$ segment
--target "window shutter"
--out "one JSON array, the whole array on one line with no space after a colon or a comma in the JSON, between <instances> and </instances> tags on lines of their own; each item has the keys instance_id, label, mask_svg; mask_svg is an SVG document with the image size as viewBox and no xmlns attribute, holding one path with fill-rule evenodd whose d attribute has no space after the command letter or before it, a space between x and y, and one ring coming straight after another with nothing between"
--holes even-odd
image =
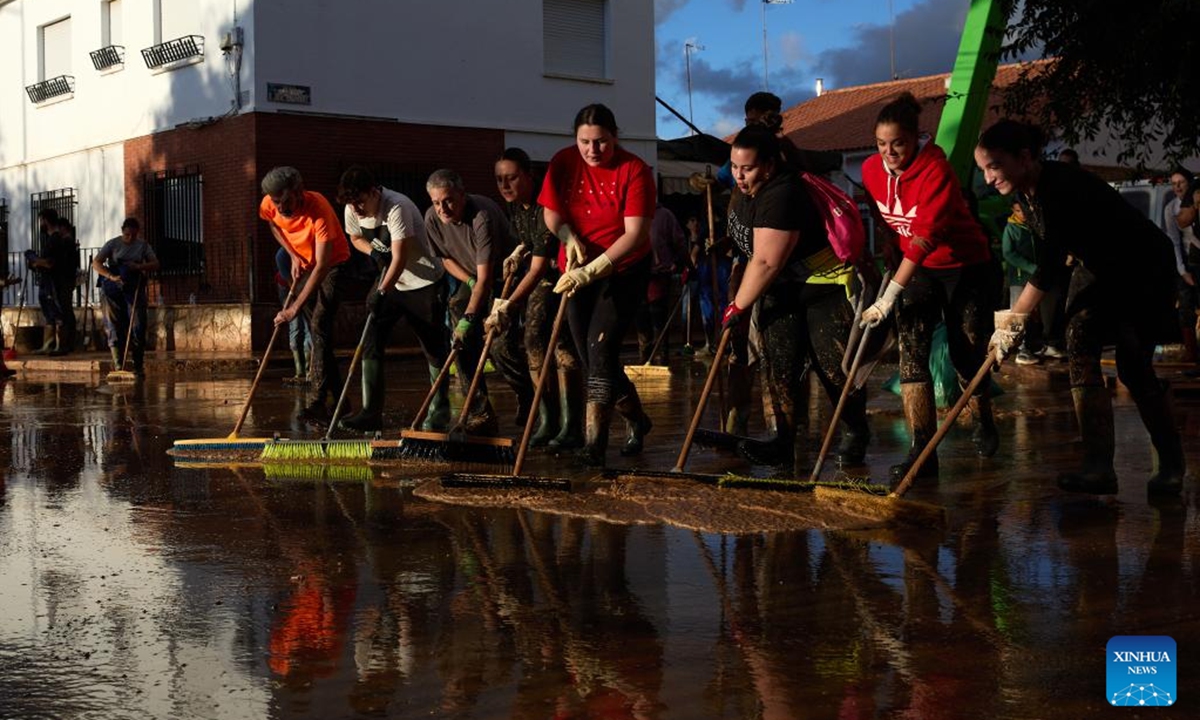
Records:
<instances>
[{"instance_id":1,"label":"window shutter","mask_svg":"<svg viewBox=\"0 0 1200 720\"><path fill-rule=\"evenodd\" d=\"M70 17L42 27L43 75L42 80L48 79L64 75L71 75L71 28Z\"/></svg>"},{"instance_id":2,"label":"window shutter","mask_svg":"<svg viewBox=\"0 0 1200 720\"><path fill-rule=\"evenodd\" d=\"M119 45L123 46L122 5L121 0L108 0L105 5L105 19L104 17L106 35L102 40L105 45Z\"/></svg>"},{"instance_id":3,"label":"window shutter","mask_svg":"<svg viewBox=\"0 0 1200 720\"><path fill-rule=\"evenodd\" d=\"M192 0L161 0L161 42L165 42L189 35L203 35L196 3Z\"/></svg>"},{"instance_id":4,"label":"window shutter","mask_svg":"<svg viewBox=\"0 0 1200 720\"><path fill-rule=\"evenodd\" d=\"M544 71L551 73L593 78L606 78L606 13L605 0L543 0Z\"/></svg>"}]
</instances>

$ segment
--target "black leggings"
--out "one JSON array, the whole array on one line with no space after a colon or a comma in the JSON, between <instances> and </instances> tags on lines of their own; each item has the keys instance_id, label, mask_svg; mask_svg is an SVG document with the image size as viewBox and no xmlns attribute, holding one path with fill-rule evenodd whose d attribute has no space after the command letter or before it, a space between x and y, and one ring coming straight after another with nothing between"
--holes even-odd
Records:
<instances>
[{"instance_id":1,"label":"black leggings","mask_svg":"<svg viewBox=\"0 0 1200 720\"><path fill-rule=\"evenodd\" d=\"M444 278L420 289L402 291L390 290L380 304L373 320L373 331L367 334L363 354L364 360L382 360L388 338L394 325L402 319L406 320L416 335L427 362L432 367L440 368L444 364L448 354L449 338L445 320L447 307L447 284Z\"/></svg>"},{"instance_id":2,"label":"black leggings","mask_svg":"<svg viewBox=\"0 0 1200 720\"><path fill-rule=\"evenodd\" d=\"M937 324L945 321L949 354L963 387L975 375L986 358L988 344L994 328L994 312L999 306L1003 277L998 264L990 261L954 270L933 270L918 268L901 295L896 314L900 354L900 375L902 383L933 382L929 366L932 337ZM981 395L990 389L984 382L976 393Z\"/></svg>"},{"instance_id":3,"label":"black leggings","mask_svg":"<svg viewBox=\"0 0 1200 720\"><path fill-rule=\"evenodd\" d=\"M539 373L544 362L553 324L562 297L552 291L553 283L543 279L535 287L528 297L524 315L524 344L530 373ZM579 369L579 362L569 330L564 331L560 329L559 337L555 350L556 369L562 371Z\"/></svg>"},{"instance_id":4,"label":"black leggings","mask_svg":"<svg viewBox=\"0 0 1200 720\"><path fill-rule=\"evenodd\" d=\"M648 257L631 267L620 271L580 289L570 298L567 313L571 331L586 378L587 402L608 405L630 394L632 385L625 373L620 357L623 340L634 320L638 307L644 301L649 275L650 262Z\"/></svg>"}]
</instances>

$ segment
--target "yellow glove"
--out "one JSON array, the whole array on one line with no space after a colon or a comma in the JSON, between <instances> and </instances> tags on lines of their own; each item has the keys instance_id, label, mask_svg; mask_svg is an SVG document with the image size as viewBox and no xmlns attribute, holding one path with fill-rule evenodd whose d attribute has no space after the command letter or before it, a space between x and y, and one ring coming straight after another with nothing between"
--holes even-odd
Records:
<instances>
[{"instance_id":1,"label":"yellow glove","mask_svg":"<svg viewBox=\"0 0 1200 720\"><path fill-rule=\"evenodd\" d=\"M575 291L612 273L614 266L607 256L602 254L589 264L562 274L554 288L554 292L559 294L572 295Z\"/></svg>"},{"instance_id":2,"label":"yellow glove","mask_svg":"<svg viewBox=\"0 0 1200 720\"><path fill-rule=\"evenodd\" d=\"M569 226L564 225L559 234L565 245L565 253L567 261L567 267L579 268L584 266L587 261L587 251L581 239L571 230Z\"/></svg>"},{"instance_id":3,"label":"yellow glove","mask_svg":"<svg viewBox=\"0 0 1200 720\"><path fill-rule=\"evenodd\" d=\"M1010 311L996 311L994 316L995 320L995 330L989 342L989 348L995 355L997 364L1001 364L1010 355L1016 350L1023 338L1028 317L1028 313L1018 313Z\"/></svg>"},{"instance_id":4,"label":"yellow glove","mask_svg":"<svg viewBox=\"0 0 1200 720\"><path fill-rule=\"evenodd\" d=\"M510 301L502 299L496 299L493 303L491 311L484 324L484 330L490 332L503 333L508 327L510 323L510 319L507 313L507 309Z\"/></svg>"}]
</instances>

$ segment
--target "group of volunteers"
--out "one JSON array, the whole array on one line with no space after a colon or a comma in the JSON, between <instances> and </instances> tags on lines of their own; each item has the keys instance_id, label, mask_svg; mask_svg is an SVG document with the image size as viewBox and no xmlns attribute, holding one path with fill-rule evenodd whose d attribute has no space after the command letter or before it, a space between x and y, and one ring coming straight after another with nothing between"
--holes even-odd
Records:
<instances>
[{"instance_id":1,"label":"group of volunteers","mask_svg":"<svg viewBox=\"0 0 1200 720\"><path fill-rule=\"evenodd\" d=\"M734 412L744 418L751 398L749 365L758 361L773 438L741 442L739 449L751 462L792 468L798 427L804 426L801 380L811 369L834 404L848 381L843 359L856 323L880 337L893 325L899 348L901 395L911 440L909 456L890 471L903 477L937 429L930 363L934 327L945 323L950 358L964 388L990 356L1000 362L1018 349L1029 316L1047 291L1066 293L1065 349L1084 448L1082 468L1059 477L1061 488L1090 493L1115 493L1113 412L1099 362L1103 347L1116 344L1118 376L1130 390L1158 455L1158 467L1148 486L1153 493L1179 493L1184 471L1182 447L1164 389L1151 367L1155 345L1178 338L1172 244L1109 186L1080 168L1042 159L1044 140L1035 127L1005 119L980 137L974 156L989 186L1018 202L1034 238L1036 266L1009 310L1001 313L1004 273L942 150L919 131L919 101L905 93L881 109L874 129L877 152L862 165L863 184L899 252L888 282L857 318L850 299L877 279L873 258L844 259L834 250L818 195L810 192L803 154L782 133L778 97L758 92L746 103L746 125L733 139L727 172L733 183L726 232L736 258L720 327L731 349L728 368ZM331 342L334 318L351 281L342 269L352 252L368 253L379 266L379 281L368 294L361 411L341 421L346 429L369 432L383 428L384 344L394 324L403 317L416 334L433 379L452 358L461 388L469 387L490 335L490 358L516 396L518 427L536 410L539 422L531 443L561 451L574 449L585 466L604 466L614 410L626 423L621 455L639 454L652 424L622 363L622 343L646 297L652 271L650 230L657 208L652 169L619 145L616 119L607 107L594 103L577 112L573 145L554 154L538 189L527 153L512 147L494 161L495 180L506 207L467 191L458 172L435 171L425 184L433 206L422 216L410 198L379 185L364 168L351 168L341 176L337 199L347 207L341 220L322 195L307 190L295 168L276 167L263 178L260 212L291 261L291 292L275 323L305 315L311 332L311 393L302 418L326 424L341 384ZM871 438L865 388L848 393L837 456L841 464L862 464ZM1001 444L985 382L971 399L976 453L990 458ZM468 409L467 433L497 434L501 426L482 382ZM443 384L435 394L423 427L445 431L450 421L450 400ZM546 361L557 368L538 409L532 408L535 382ZM550 349L550 327L563 301L569 329ZM919 473L937 475L936 454Z\"/></svg>"}]
</instances>

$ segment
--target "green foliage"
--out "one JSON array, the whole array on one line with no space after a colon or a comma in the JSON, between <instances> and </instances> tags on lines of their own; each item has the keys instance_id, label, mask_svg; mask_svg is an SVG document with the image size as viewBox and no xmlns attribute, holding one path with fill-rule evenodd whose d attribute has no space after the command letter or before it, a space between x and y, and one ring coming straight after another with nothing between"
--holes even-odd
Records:
<instances>
[{"instance_id":1,"label":"green foliage","mask_svg":"<svg viewBox=\"0 0 1200 720\"><path fill-rule=\"evenodd\" d=\"M1119 147L1118 162L1145 165L1159 145L1170 158L1186 158L1200 153L1200 54L1197 49L1200 32L1200 3L1193 0L1003 0L1008 7L1009 33L1002 51L1004 59L1040 55L1050 61L1033 66L1006 94L1004 110L1010 116L1026 116L1055 131L1068 145L1096 138L1107 128Z\"/></svg>"}]
</instances>

